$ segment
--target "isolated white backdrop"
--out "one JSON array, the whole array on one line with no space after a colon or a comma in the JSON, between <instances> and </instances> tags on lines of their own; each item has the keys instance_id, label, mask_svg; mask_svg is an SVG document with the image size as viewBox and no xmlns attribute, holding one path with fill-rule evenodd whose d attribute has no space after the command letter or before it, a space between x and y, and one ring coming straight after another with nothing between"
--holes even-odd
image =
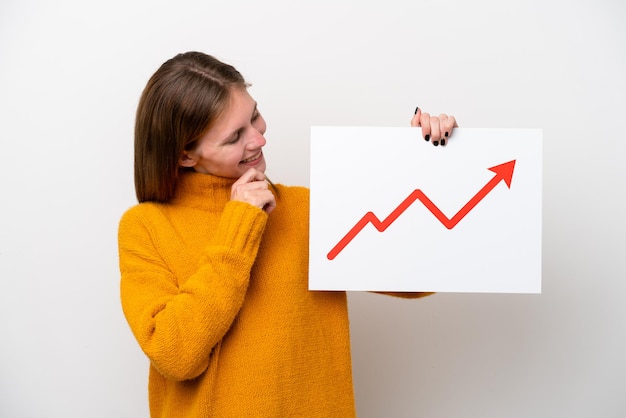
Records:
<instances>
[{"instance_id":1,"label":"isolated white backdrop","mask_svg":"<svg viewBox=\"0 0 626 418\"><path fill-rule=\"evenodd\" d=\"M272 180L288 184L308 185L308 134L311 125L406 126L416 105L434 113L453 113L464 127L544 129L543 295L440 294L417 302L364 293L349 294L357 407L360 417L623 417L626 413L626 334L624 213L626 176L623 120L626 109L626 4L620 0L464 1L391 0L373 3L354 1L153 1L3 0L0 4L0 411L1 417L147 417L147 363L128 330L119 305L116 232L119 215L134 202L132 178L132 130L137 99L149 76L164 60L183 50L203 50L232 63L254 84L251 90L269 124L266 155ZM375 165L366 163L354 169L374 174Z\"/></svg>"}]
</instances>

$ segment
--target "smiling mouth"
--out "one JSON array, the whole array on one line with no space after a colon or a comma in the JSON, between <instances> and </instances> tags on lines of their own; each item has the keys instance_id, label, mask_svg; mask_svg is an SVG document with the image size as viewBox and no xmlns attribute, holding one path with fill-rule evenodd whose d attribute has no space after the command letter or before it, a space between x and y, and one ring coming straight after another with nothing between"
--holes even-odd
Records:
<instances>
[{"instance_id":1,"label":"smiling mouth","mask_svg":"<svg viewBox=\"0 0 626 418\"><path fill-rule=\"evenodd\" d=\"M241 161L241 163L248 163L256 160L260 158L262 154L260 151L259 153L251 157Z\"/></svg>"}]
</instances>

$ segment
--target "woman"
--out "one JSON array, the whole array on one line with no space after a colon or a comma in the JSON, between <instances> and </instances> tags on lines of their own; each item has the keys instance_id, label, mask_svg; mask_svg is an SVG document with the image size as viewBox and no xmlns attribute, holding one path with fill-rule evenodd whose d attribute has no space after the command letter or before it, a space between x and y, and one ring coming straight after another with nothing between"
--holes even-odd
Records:
<instances>
[{"instance_id":1,"label":"woman","mask_svg":"<svg viewBox=\"0 0 626 418\"><path fill-rule=\"evenodd\" d=\"M242 75L232 67L200 52L182 53L164 63L149 80L138 105L135 133L135 185L139 204L126 211L119 224L119 244L122 307L133 334L150 360L149 397L151 417L281 417L349 417L355 415L351 369L347 305L345 292L312 292L307 289L308 257L308 188L267 184L263 151L265 123ZM424 138L442 146L456 124L454 118L443 115L433 118L417 109L411 125L421 126Z\"/></svg>"}]
</instances>

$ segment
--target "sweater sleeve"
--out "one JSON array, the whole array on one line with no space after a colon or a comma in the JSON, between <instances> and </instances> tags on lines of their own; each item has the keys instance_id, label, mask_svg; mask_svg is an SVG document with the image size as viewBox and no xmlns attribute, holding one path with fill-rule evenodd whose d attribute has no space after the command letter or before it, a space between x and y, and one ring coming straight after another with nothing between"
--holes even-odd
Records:
<instances>
[{"instance_id":1,"label":"sweater sleeve","mask_svg":"<svg viewBox=\"0 0 626 418\"><path fill-rule=\"evenodd\" d=\"M150 360L152 365L165 377L176 380L184 380L196 377L207 369L212 349L225 335L242 306L249 281L250 274L267 220L265 212L246 203L230 201L226 206L212 239L205 247L197 270L187 278L176 278L168 267L160 251L161 247L167 247L167 243L158 242L164 237L157 232L162 219L152 212L130 210L121 218L118 234L121 280L120 287L122 306L129 325L139 344Z\"/></svg>"}]
</instances>

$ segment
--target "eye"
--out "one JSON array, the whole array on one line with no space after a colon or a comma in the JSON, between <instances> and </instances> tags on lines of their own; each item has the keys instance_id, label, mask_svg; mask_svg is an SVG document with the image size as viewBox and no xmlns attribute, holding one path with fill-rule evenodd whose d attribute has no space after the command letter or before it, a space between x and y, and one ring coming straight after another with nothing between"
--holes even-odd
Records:
<instances>
[{"instance_id":1,"label":"eye","mask_svg":"<svg viewBox=\"0 0 626 418\"><path fill-rule=\"evenodd\" d=\"M252 116L251 121L253 122L257 120L260 116L260 112L257 110L255 110L254 114Z\"/></svg>"},{"instance_id":2,"label":"eye","mask_svg":"<svg viewBox=\"0 0 626 418\"><path fill-rule=\"evenodd\" d=\"M238 130L231 139L225 143L229 145L237 143L240 137L240 131Z\"/></svg>"}]
</instances>

